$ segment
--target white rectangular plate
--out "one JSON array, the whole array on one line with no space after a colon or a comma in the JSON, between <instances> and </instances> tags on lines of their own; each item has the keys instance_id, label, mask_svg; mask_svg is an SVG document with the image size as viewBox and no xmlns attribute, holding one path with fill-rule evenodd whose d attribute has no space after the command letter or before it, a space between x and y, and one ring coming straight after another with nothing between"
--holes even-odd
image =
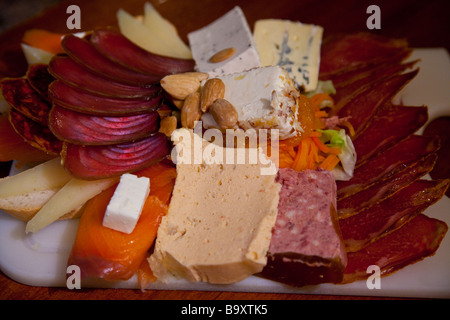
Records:
<instances>
[{"instance_id":1,"label":"white rectangular plate","mask_svg":"<svg viewBox=\"0 0 450 320\"><path fill-rule=\"evenodd\" d=\"M212 285L200 283L190 283L182 280L167 284L154 284L148 289L219 291L255 292L346 295L434 298L450 298L450 235L446 235L435 255L408 266L391 275L381 279L381 289L368 289L365 280L343 285L325 284L300 288L294 288L253 276L239 283L230 285ZM59 221L34 234L25 235L25 223L17 220L0 211L0 270L14 280L30 286L59 287L66 287L66 264L75 236L79 220ZM410 60L421 59L418 65L420 69L419 75L395 97L394 102L401 102L406 105L428 105L430 120L442 115L450 115L450 61L448 53L445 49L432 49L415 49ZM444 221L450 226L450 199L445 196L438 203L427 209L424 213L429 216ZM137 279L135 277L125 282L112 282L101 281L82 283L82 287L113 288L138 288Z\"/></svg>"}]
</instances>

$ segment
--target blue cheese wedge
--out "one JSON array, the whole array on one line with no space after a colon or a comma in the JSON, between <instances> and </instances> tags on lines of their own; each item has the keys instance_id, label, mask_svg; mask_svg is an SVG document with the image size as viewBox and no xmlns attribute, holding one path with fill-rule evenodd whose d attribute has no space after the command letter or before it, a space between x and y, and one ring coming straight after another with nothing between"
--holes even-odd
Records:
<instances>
[{"instance_id":1,"label":"blue cheese wedge","mask_svg":"<svg viewBox=\"0 0 450 320\"><path fill-rule=\"evenodd\" d=\"M236 7L221 17L210 24L200 29L188 34L188 37L193 57L196 63L197 71L209 73L211 77L239 72L262 66L259 57L254 41L253 37L243 12L240 7ZM211 62L211 58L219 52L224 52L224 50L233 54L229 56L224 56L222 61Z\"/></svg>"},{"instance_id":2,"label":"blue cheese wedge","mask_svg":"<svg viewBox=\"0 0 450 320\"><path fill-rule=\"evenodd\" d=\"M320 50L323 32L323 28L319 26L286 20L272 19L257 20L254 27L254 40L263 66L279 65L286 69L294 80L296 81L297 85L307 92L316 90L318 80L320 60Z\"/></svg>"},{"instance_id":3,"label":"blue cheese wedge","mask_svg":"<svg viewBox=\"0 0 450 320\"><path fill-rule=\"evenodd\" d=\"M294 82L285 69L279 66L271 66L253 69L246 72L232 74L218 77L225 83L225 93L224 98L232 104L238 113L238 127L245 130L250 129L278 129L280 139L285 139L293 136L302 131L301 124L298 120L298 98L300 93L296 87ZM207 112L201 117L207 128L215 127L214 120Z\"/></svg>"}]
</instances>

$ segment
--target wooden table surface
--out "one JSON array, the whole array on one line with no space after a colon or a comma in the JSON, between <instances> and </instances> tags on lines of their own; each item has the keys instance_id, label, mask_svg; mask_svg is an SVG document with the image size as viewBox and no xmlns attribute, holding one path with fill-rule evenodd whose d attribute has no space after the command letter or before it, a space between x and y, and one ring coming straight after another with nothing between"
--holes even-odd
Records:
<instances>
[{"instance_id":1,"label":"wooden table surface","mask_svg":"<svg viewBox=\"0 0 450 320\"><path fill-rule=\"evenodd\" d=\"M175 24L184 40L187 41L186 34L211 22L235 6L239 4L245 13L251 29L258 18L281 18L322 25L325 30L324 36L336 33L346 32L367 31L387 36L404 38L408 39L411 47L444 47L450 50L450 25L448 21L449 3L443 0L400 0L376 1L346 0L342 1L330 0L315 1L311 0L253 0L243 1L229 0L225 1L213 0L151 0L160 13ZM145 0L84 0L82 1L63 1L0 35L0 76L22 76L26 69L26 63L19 46L23 33L29 28L41 28L57 32L69 32L66 26L66 20L69 15L65 11L70 4L77 4L81 10L81 27L83 31L99 26L116 25L116 11L121 7L135 15L142 14ZM322 295L251 293L148 290L144 292L137 290L115 289L84 289L72 291L65 288L52 288L32 287L20 284L0 273L0 299L40 299L46 300L77 299L164 299L179 300L184 299L195 300L199 299L214 300L243 299L258 300L337 299L383 299L381 298ZM366 13L367 7L372 4L377 4L381 10L381 30L367 30L366 21L370 14ZM7 175L10 163L0 163L0 176Z\"/></svg>"}]
</instances>

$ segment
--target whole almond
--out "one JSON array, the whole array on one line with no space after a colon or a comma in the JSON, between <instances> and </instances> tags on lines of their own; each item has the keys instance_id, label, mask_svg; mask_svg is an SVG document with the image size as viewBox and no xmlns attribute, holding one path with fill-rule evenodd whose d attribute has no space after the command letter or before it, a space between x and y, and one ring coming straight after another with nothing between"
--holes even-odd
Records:
<instances>
[{"instance_id":1,"label":"whole almond","mask_svg":"<svg viewBox=\"0 0 450 320\"><path fill-rule=\"evenodd\" d=\"M200 120L202 113L200 107L200 92L194 92L187 97L181 110L181 123L182 127L188 128L190 129L194 128L194 122Z\"/></svg>"},{"instance_id":2,"label":"whole almond","mask_svg":"<svg viewBox=\"0 0 450 320\"><path fill-rule=\"evenodd\" d=\"M177 126L177 118L174 116L169 116L164 118L163 118L160 123L160 127L159 132L163 133L167 136L170 137L173 131L176 130Z\"/></svg>"},{"instance_id":3,"label":"whole almond","mask_svg":"<svg viewBox=\"0 0 450 320\"><path fill-rule=\"evenodd\" d=\"M210 63L218 63L226 60L230 58L235 54L236 50L235 48L231 47L232 48L227 48L220 51L214 54L209 60Z\"/></svg>"},{"instance_id":4,"label":"whole almond","mask_svg":"<svg viewBox=\"0 0 450 320\"><path fill-rule=\"evenodd\" d=\"M206 81L201 91L201 109L203 112L207 112L210 105L216 100L220 98L224 98L225 90L225 85L222 80L217 78L213 78Z\"/></svg>"},{"instance_id":5,"label":"whole almond","mask_svg":"<svg viewBox=\"0 0 450 320\"><path fill-rule=\"evenodd\" d=\"M236 110L232 104L228 101L224 99L218 99L213 103L209 106L209 112L213 117L220 129L229 129L233 128L236 124L238 120L238 114Z\"/></svg>"},{"instance_id":6,"label":"whole almond","mask_svg":"<svg viewBox=\"0 0 450 320\"><path fill-rule=\"evenodd\" d=\"M162 87L169 95L175 99L182 100L186 99L186 97L192 93L197 91L200 86L200 80L196 77L184 74L176 74L172 75L168 75L161 79L160 83Z\"/></svg>"},{"instance_id":7,"label":"whole almond","mask_svg":"<svg viewBox=\"0 0 450 320\"><path fill-rule=\"evenodd\" d=\"M205 80L209 78L209 74L208 73L200 72L187 72L182 74L185 75L191 76L197 78L200 82Z\"/></svg>"}]
</instances>

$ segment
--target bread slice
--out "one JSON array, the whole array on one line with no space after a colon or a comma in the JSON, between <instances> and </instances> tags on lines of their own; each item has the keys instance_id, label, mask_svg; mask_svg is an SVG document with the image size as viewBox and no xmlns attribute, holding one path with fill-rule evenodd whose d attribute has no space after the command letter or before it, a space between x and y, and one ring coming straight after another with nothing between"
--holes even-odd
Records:
<instances>
[{"instance_id":1,"label":"bread slice","mask_svg":"<svg viewBox=\"0 0 450 320\"><path fill-rule=\"evenodd\" d=\"M26 222L30 220L59 189L51 189L49 190L45 190L32 192L21 195L7 197L5 198L0 198L0 209L12 216L18 219ZM82 210L84 206L82 206L77 209L70 212L61 217L59 220L78 218L81 216Z\"/></svg>"}]
</instances>

